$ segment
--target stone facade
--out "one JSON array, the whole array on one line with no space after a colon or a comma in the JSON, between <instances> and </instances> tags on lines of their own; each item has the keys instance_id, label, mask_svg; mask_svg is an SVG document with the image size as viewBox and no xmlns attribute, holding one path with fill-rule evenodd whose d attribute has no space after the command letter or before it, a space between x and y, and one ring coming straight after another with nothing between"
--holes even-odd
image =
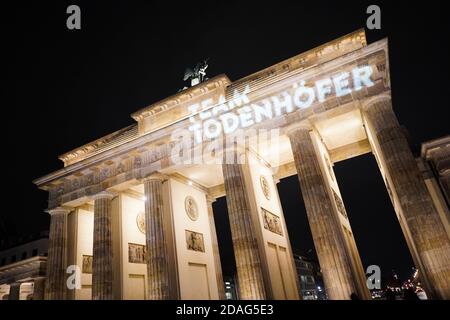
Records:
<instances>
[{"instance_id":1,"label":"stone facade","mask_svg":"<svg viewBox=\"0 0 450 320\"><path fill-rule=\"evenodd\" d=\"M238 275L239 296L243 299L298 299L297 279L286 227L274 181L297 173L329 296L334 299L348 299L351 293L357 293L363 298L369 298L364 282L364 272L332 168L333 163L370 152L375 155L392 195L393 203L414 258L434 292L435 298L448 298L449 260L450 249L444 229L390 105L390 81L387 39L367 45L364 30L359 30L234 82L224 75L220 75L133 113L135 124L62 155L64 168L36 180L37 187L49 191L49 210L51 218L47 299L64 299L68 296L65 289L66 247L70 247L71 259L77 261L93 247L93 274L82 274L83 297L97 299L216 299L223 298L223 283L216 234L210 202L226 194ZM278 152L263 148L258 140L242 149L244 157L257 159L258 165L251 166L235 163L215 164L185 160L199 160L198 151L221 155L221 150L211 152L210 143L226 141L231 135L208 136L194 143L198 136L188 138L181 153L177 133L192 132L193 116L217 114L225 106L231 110L228 116L247 124L241 130L250 140L256 136L259 128L278 133ZM267 119L251 120L244 114L258 105ZM133 223L143 211L145 215L145 240ZM264 229L262 212L270 212L278 226ZM130 246L145 252L145 257L128 258ZM91 244L78 235L89 230L92 223L94 236ZM184 204L187 198L196 203L195 215ZM315 137L327 159L320 157L311 135ZM67 220L68 212L78 212L77 219ZM314 97L305 108L307 99L300 89ZM260 175L264 176L264 190L259 190ZM308 129L297 127L308 123ZM186 243L188 233L191 243Z\"/></svg>"},{"instance_id":2,"label":"stone facade","mask_svg":"<svg viewBox=\"0 0 450 320\"><path fill-rule=\"evenodd\" d=\"M67 292L66 281L67 255L66 257L67 245L67 216L70 210L66 208L57 208L49 210L51 217L49 238L47 268L47 274L52 276L47 276L46 293L46 299L51 300L62 300L66 299Z\"/></svg>"},{"instance_id":3,"label":"stone facade","mask_svg":"<svg viewBox=\"0 0 450 320\"><path fill-rule=\"evenodd\" d=\"M311 128L307 126L301 126L289 132L291 144L303 197L305 204L312 233L328 296L334 300L348 300L353 292L362 297L368 298L368 291L358 287L358 275L352 275L351 256L345 244L344 234L334 205L334 198L324 176L319 163L318 155L311 136ZM358 271L359 274L364 273L363 269Z\"/></svg>"},{"instance_id":4,"label":"stone facade","mask_svg":"<svg viewBox=\"0 0 450 320\"><path fill-rule=\"evenodd\" d=\"M103 192L95 196L94 205L94 227L93 250L93 260L92 295L92 300L111 300L113 297L112 286L113 288L113 275L112 264L113 258L112 235L111 212L111 201L114 196L111 193Z\"/></svg>"},{"instance_id":5,"label":"stone facade","mask_svg":"<svg viewBox=\"0 0 450 320\"><path fill-rule=\"evenodd\" d=\"M251 211L244 180L242 167L238 164L223 164L223 170L224 180L227 197L227 202L234 249L236 260L237 276L239 283L239 295L242 300L257 299L265 299L266 295L263 278L260 255L256 233L252 222Z\"/></svg>"},{"instance_id":6,"label":"stone facade","mask_svg":"<svg viewBox=\"0 0 450 320\"><path fill-rule=\"evenodd\" d=\"M163 207L162 182L162 178L158 177L145 179L144 184L145 196L148 200L145 204L146 228L146 240L148 251L148 276L149 298L153 300L160 300L169 299L170 295L169 284L170 279L169 277L167 243L166 239L167 237L163 219L164 212Z\"/></svg>"},{"instance_id":7,"label":"stone facade","mask_svg":"<svg viewBox=\"0 0 450 320\"><path fill-rule=\"evenodd\" d=\"M365 105L364 112L364 117L374 143L378 146L377 151L384 164L400 206L405 223L411 234L412 240L425 270L423 270L430 283L433 296L450 300L450 240L423 179L403 132L393 111L389 95L374 100Z\"/></svg>"}]
</instances>

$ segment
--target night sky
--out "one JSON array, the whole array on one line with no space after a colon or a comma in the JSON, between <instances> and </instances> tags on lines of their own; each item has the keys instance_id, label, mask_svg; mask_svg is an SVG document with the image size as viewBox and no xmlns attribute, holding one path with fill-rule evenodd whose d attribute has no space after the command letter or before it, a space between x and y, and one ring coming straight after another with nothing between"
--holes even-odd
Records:
<instances>
[{"instance_id":1,"label":"night sky","mask_svg":"<svg viewBox=\"0 0 450 320\"><path fill-rule=\"evenodd\" d=\"M365 26L367 5L375 3L380 5L382 12L382 30L366 30L369 44L387 36L389 41L393 104L399 120L408 130L413 151L417 152L421 142L449 134L447 93L450 84L449 20L446 11L438 3L426 2L427 7L407 2L321 1L257 2L231 1L181 4L177 1L164 1L162 5L151 2L70 1L34 1L3 13L7 21L12 18L4 43L9 57L3 60L9 85L2 90L8 96L3 108L3 153L7 161L3 166L3 186L7 188L0 216L0 240L48 229L49 219L45 212L47 194L33 186L32 180L62 167L58 155L133 123L132 112L175 93L184 85L182 79L186 67L191 67L204 58L209 58L208 77L224 73L233 81ZM395 269L402 277L407 276L413 264L375 161L371 154L335 164L335 170L364 266L377 263L385 276ZM293 248L303 252L314 249L297 178L293 176L282 180L278 186ZM224 270L225 275L233 273L234 265L225 201L222 197L214 206ZM79 4L82 14L82 29L74 32L66 28L66 7L71 4Z\"/></svg>"}]
</instances>

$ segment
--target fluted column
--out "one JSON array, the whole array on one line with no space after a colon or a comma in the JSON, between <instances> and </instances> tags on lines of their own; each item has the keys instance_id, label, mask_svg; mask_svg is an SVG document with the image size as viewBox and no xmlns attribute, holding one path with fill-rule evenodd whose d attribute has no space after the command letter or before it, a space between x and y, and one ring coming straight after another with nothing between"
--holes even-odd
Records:
<instances>
[{"instance_id":1,"label":"fluted column","mask_svg":"<svg viewBox=\"0 0 450 320\"><path fill-rule=\"evenodd\" d=\"M390 97L385 97L374 101L363 108L363 114L366 124L366 129L376 145L378 155L383 161L386 170L392 181L391 187L397 196L404 217L405 223L409 230L421 261L425 270L419 270L426 274L436 297L443 299L450 299L450 241L430 196L402 129L392 109Z\"/></svg>"},{"instance_id":2,"label":"fluted column","mask_svg":"<svg viewBox=\"0 0 450 320\"><path fill-rule=\"evenodd\" d=\"M266 297L260 254L258 247L256 234L252 221L250 205L244 181L244 175L242 165L238 164L226 164L222 164L228 211L237 270L237 275L239 295L242 300L259 299L265 299Z\"/></svg>"},{"instance_id":3,"label":"fluted column","mask_svg":"<svg viewBox=\"0 0 450 320\"><path fill-rule=\"evenodd\" d=\"M44 299L45 283L45 277L38 277L34 279L33 298L33 300L42 300Z\"/></svg>"},{"instance_id":4,"label":"fluted column","mask_svg":"<svg viewBox=\"0 0 450 320\"><path fill-rule=\"evenodd\" d=\"M114 195L108 192L101 192L94 197L94 224L93 247L93 259L92 282L92 300L113 300L113 294L112 289L113 283L113 272L112 268L113 264L112 227L111 214L111 200L113 199Z\"/></svg>"},{"instance_id":5,"label":"fluted column","mask_svg":"<svg viewBox=\"0 0 450 320\"><path fill-rule=\"evenodd\" d=\"M334 212L333 201L329 192L321 170L318 156L310 133L311 129L307 125L294 128L288 132L302 194L315 246L322 272L327 293L330 299L335 300L345 300L350 299L350 295L357 292L357 288L352 277L351 270L351 264L348 258L340 224Z\"/></svg>"},{"instance_id":6,"label":"fluted column","mask_svg":"<svg viewBox=\"0 0 450 320\"><path fill-rule=\"evenodd\" d=\"M65 300L67 295L66 275L67 259L66 255L67 251L67 217L70 209L59 207L46 211L51 215L48 248L47 271L46 300Z\"/></svg>"},{"instance_id":7,"label":"fluted column","mask_svg":"<svg viewBox=\"0 0 450 320\"><path fill-rule=\"evenodd\" d=\"M20 298L20 289L21 283L17 282L13 283L11 283L10 286L9 295L8 299L11 300L19 300Z\"/></svg>"},{"instance_id":8,"label":"fluted column","mask_svg":"<svg viewBox=\"0 0 450 320\"><path fill-rule=\"evenodd\" d=\"M167 236L164 226L163 184L163 177L158 175L149 177L144 180L144 190L146 199L145 204L146 238L148 257L147 265L148 283L148 298L151 300L163 300L170 299L170 274L168 265Z\"/></svg>"},{"instance_id":9,"label":"fluted column","mask_svg":"<svg viewBox=\"0 0 450 320\"><path fill-rule=\"evenodd\" d=\"M223 277L219 250L217 237L212 204L216 200L208 195L207 197L208 215L211 233L214 260L215 264L216 272L216 278L219 296L219 300L225 300L225 291Z\"/></svg>"}]
</instances>

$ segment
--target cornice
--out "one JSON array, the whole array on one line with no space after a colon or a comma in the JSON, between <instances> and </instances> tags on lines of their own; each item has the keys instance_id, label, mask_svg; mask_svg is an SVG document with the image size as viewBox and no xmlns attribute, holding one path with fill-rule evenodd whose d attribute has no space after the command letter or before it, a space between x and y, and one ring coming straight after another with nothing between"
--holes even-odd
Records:
<instances>
[{"instance_id":1,"label":"cornice","mask_svg":"<svg viewBox=\"0 0 450 320\"><path fill-rule=\"evenodd\" d=\"M143 118L151 116L155 116L160 113L167 111L174 107L183 103L191 100L199 96L206 94L215 90L219 88L228 86L231 82L227 76L222 74L215 77L197 85L184 90L179 92L178 93L160 101L131 114L131 117L138 122L142 120Z\"/></svg>"},{"instance_id":2,"label":"cornice","mask_svg":"<svg viewBox=\"0 0 450 320\"><path fill-rule=\"evenodd\" d=\"M84 170L93 166L98 166L114 157L121 157L133 150L138 153L140 148L145 148L151 144L151 149L158 148L158 143L167 143L166 139L169 135L168 130L164 127L152 132L142 135L137 134L127 140L118 140L125 131L138 127L134 125L124 129L88 144L81 148L76 149L69 153L62 155L69 158L68 154L75 153L81 160L75 161L63 168L33 181L39 187L43 189L48 189L52 182L69 177L79 171ZM281 75L281 80L277 77L278 81L283 81L287 83L293 79L306 78L318 72L323 73L355 60L360 57L374 53L383 50L386 54L386 63L388 63L387 50L387 39L383 39L374 43L343 55L337 57L318 66L312 66L307 69L298 69ZM271 79L264 82L263 86L253 91L251 99L255 99L260 95L259 91L265 94L274 81ZM197 94L202 94L201 90L202 86L200 85L188 89L172 97L173 100L176 96L199 90ZM170 124L174 128L180 128L188 122L188 119L180 119L180 121ZM219 76L209 80L212 84L217 81L226 81ZM136 114L145 114L151 106L138 111ZM387 65L385 71L389 78L389 69Z\"/></svg>"},{"instance_id":3,"label":"cornice","mask_svg":"<svg viewBox=\"0 0 450 320\"><path fill-rule=\"evenodd\" d=\"M447 135L447 136L425 142L421 144L421 157L424 159L429 160L430 156L430 154L437 150L439 150L442 148L448 148L450 145L450 135Z\"/></svg>"},{"instance_id":4,"label":"cornice","mask_svg":"<svg viewBox=\"0 0 450 320\"><path fill-rule=\"evenodd\" d=\"M253 81L260 81L263 79L298 69L302 70L315 65L321 64L339 57L367 46L367 42L364 27L353 32L333 40L280 62L264 69L233 82L232 86L238 86L242 83L247 84Z\"/></svg>"},{"instance_id":5,"label":"cornice","mask_svg":"<svg viewBox=\"0 0 450 320\"><path fill-rule=\"evenodd\" d=\"M86 144L78 148L74 149L59 156L59 159L64 162L64 165L67 166L75 162L82 160L84 156L88 155L100 149L104 149L108 144L113 147L113 142L120 143L124 143L128 141L133 138L137 137L137 124L132 125L107 135L92 142Z\"/></svg>"}]
</instances>

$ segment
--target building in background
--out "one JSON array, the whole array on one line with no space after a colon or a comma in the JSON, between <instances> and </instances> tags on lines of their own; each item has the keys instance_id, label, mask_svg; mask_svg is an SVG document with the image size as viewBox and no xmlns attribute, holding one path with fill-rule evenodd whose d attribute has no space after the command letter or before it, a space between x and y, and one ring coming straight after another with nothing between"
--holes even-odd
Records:
<instances>
[{"instance_id":1,"label":"building in background","mask_svg":"<svg viewBox=\"0 0 450 320\"><path fill-rule=\"evenodd\" d=\"M34 180L35 185L49 193L50 241L46 300L71 299L150 299L223 299L225 295L212 203L218 198L226 196L237 272L236 281L240 299L298 299L300 289L305 299L318 296L318 288L312 271L307 268L301 270L305 287L299 289L287 227L276 186L278 180L291 176L298 176L303 198L329 299L337 300L349 299L353 293L364 299L371 298L351 225L333 168L334 163L372 152L376 160L413 259L423 274L430 297L450 299L450 275L450 241L442 224L442 213L437 212L392 105L387 38L367 45L365 31L361 29L232 82L225 74L218 75L141 109L131 115L135 123L59 156L65 167ZM81 289L67 291L66 268L72 265L81 268ZM257 129L265 133L274 130L276 139L259 139ZM236 144L234 135L239 131L246 138ZM247 137L257 140L246 146ZM231 145L218 149L223 141ZM189 137L181 137L180 132L189 133Z\"/></svg>"},{"instance_id":2,"label":"building in background","mask_svg":"<svg viewBox=\"0 0 450 320\"><path fill-rule=\"evenodd\" d=\"M450 135L444 137L432 140L422 143L421 148L421 154L419 158L417 158L418 165L421 171L428 189L444 226L449 236L450 234L450 215L449 211L450 203Z\"/></svg>"},{"instance_id":3,"label":"building in background","mask_svg":"<svg viewBox=\"0 0 450 320\"><path fill-rule=\"evenodd\" d=\"M42 300L44 296L45 279L48 243L48 233L44 232L27 238L28 242L23 242L25 239L19 239L12 241L0 248L0 300Z\"/></svg>"},{"instance_id":4,"label":"building in background","mask_svg":"<svg viewBox=\"0 0 450 320\"><path fill-rule=\"evenodd\" d=\"M237 281L235 280L235 276L224 276L225 297L226 300L238 300L238 291L236 285Z\"/></svg>"},{"instance_id":5,"label":"building in background","mask_svg":"<svg viewBox=\"0 0 450 320\"><path fill-rule=\"evenodd\" d=\"M318 300L328 300L327 292L326 292L322 274L320 266L318 261L314 259L308 258L307 258L310 264L312 264L313 270L313 274L317 290L318 298Z\"/></svg>"},{"instance_id":6,"label":"building in background","mask_svg":"<svg viewBox=\"0 0 450 320\"><path fill-rule=\"evenodd\" d=\"M301 297L305 300L326 300L326 295L320 271L319 264L312 259L305 256L299 254L293 253L294 259L299 281L299 293Z\"/></svg>"}]
</instances>

